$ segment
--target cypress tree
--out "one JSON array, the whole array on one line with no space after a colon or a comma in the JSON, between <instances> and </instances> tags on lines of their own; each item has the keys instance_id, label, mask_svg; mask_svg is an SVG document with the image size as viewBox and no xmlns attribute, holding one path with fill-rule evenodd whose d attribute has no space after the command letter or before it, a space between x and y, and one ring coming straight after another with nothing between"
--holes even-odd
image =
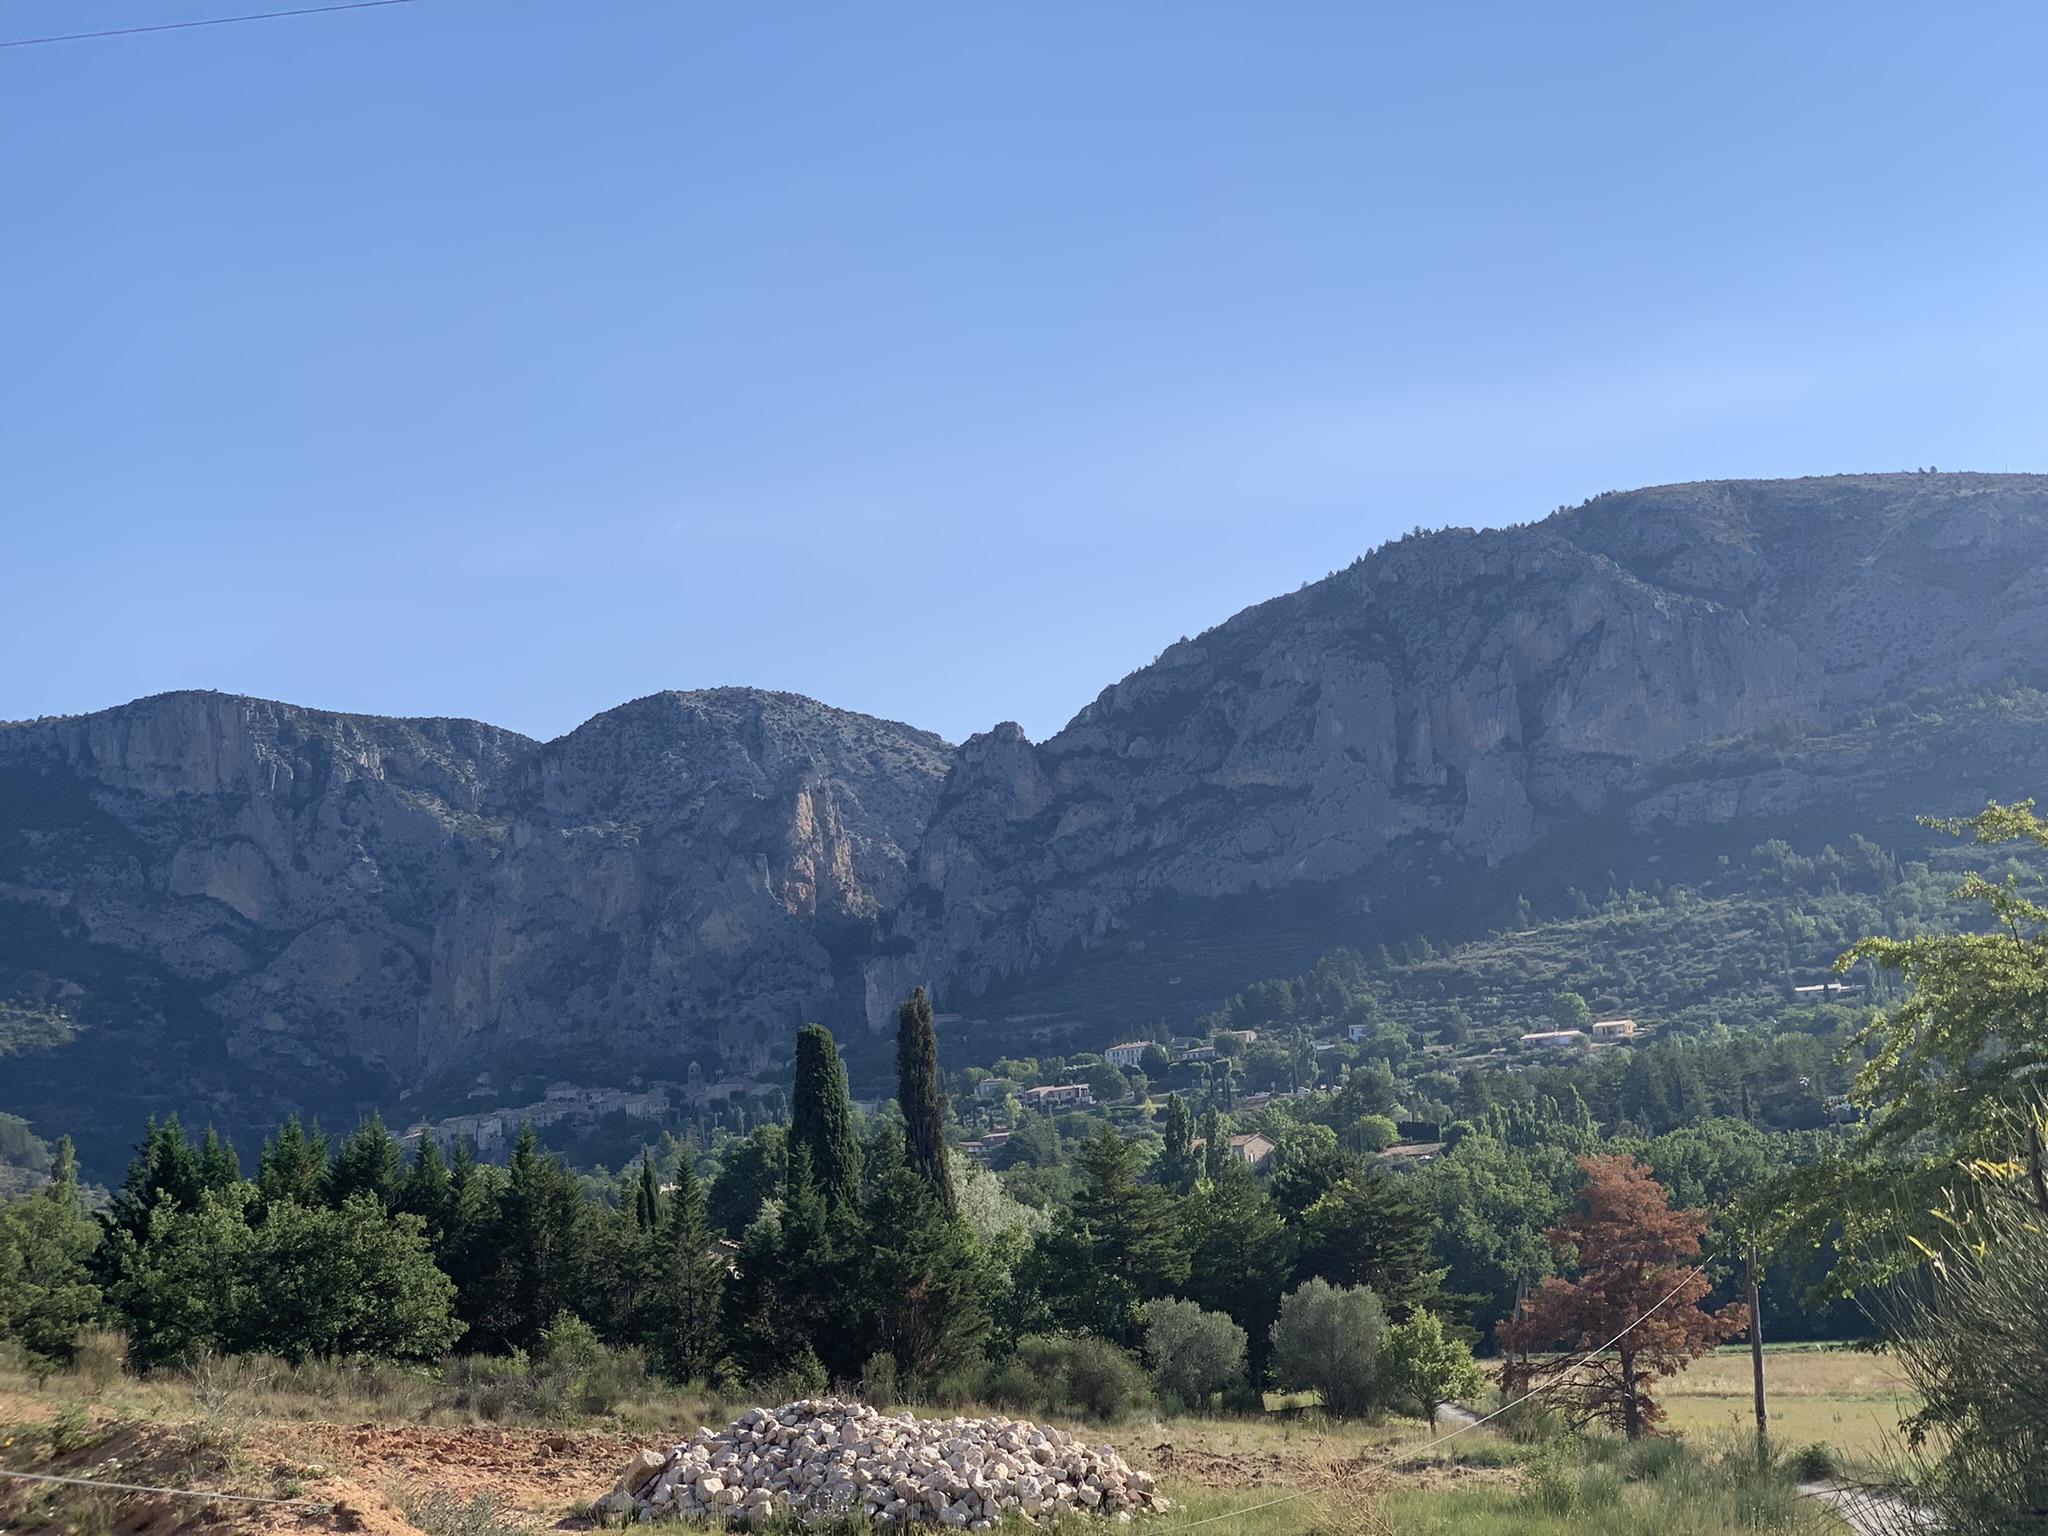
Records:
<instances>
[{"instance_id":1,"label":"cypress tree","mask_svg":"<svg viewBox=\"0 0 2048 1536\"><path fill-rule=\"evenodd\" d=\"M1228 1139L1223 1132L1220 1114L1213 1104L1205 1111L1203 1122L1203 1176L1212 1182L1218 1180L1229 1166L1229 1150Z\"/></svg>"},{"instance_id":2,"label":"cypress tree","mask_svg":"<svg viewBox=\"0 0 2048 1536\"><path fill-rule=\"evenodd\" d=\"M653 1232L660 1226L660 1187L650 1150L643 1148L643 1159L634 1189L633 1208L634 1226L642 1232Z\"/></svg>"},{"instance_id":3,"label":"cypress tree","mask_svg":"<svg viewBox=\"0 0 2048 1536\"><path fill-rule=\"evenodd\" d=\"M813 1181L829 1212L840 1214L858 1209L862 1161L846 1087L844 1070L830 1031L816 1023L804 1025L797 1033L790 1139L807 1150Z\"/></svg>"},{"instance_id":4,"label":"cypress tree","mask_svg":"<svg viewBox=\"0 0 2048 1536\"><path fill-rule=\"evenodd\" d=\"M905 1121L905 1152L907 1165L924 1178L947 1215L955 1214L956 1204L949 1173L944 1132L945 1100L940 1086L938 1053L931 1004L923 987L915 988L900 1008L896 1052L898 1105Z\"/></svg>"},{"instance_id":5,"label":"cypress tree","mask_svg":"<svg viewBox=\"0 0 2048 1536\"><path fill-rule=\"evenodd\" d=\"M1159 1183L1176 1193L1185 1194L1192 1190L1201 1172L1193 1151L1193 1120L1185 1102L1177 1093L1170 1093L1167 1099L1163 1132L1164 1147L1159 1163Z\"/></svg>"}]
</instances>

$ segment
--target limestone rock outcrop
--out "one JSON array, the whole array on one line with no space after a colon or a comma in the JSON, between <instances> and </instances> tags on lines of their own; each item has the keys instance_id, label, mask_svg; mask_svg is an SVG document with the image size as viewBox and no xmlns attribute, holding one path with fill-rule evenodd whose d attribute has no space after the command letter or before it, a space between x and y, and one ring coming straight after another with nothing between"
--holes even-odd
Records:
<instances>
[{"instance_id":1,"label":"limestone rock outcrop","mask_svg":"<svg viewBox=\"0 0 2048 1536\"><path fill-rule=\"evenodd\" d=\"M1108 688L1056 735L1037 745L1006 724L963 744L916 860L917 887L894 931L907 944L870 964L868 994L878 1027L904 984L923 980L958 998L1028 976L1066 953L1113 941L1124 915L1161 895L1198 900L1356 875L1406 839L1484 867L1519 854L1571 821L1624 807L1645 827L1662 818L1777 814L1811 793L1795 771L1748 781L1655 782L1661 771L1710 743L1824 722L1921 689L2035 676L2048 667L2048 479L2036 476L1909 475L1684 485L1604 496L1531 525L1482 532L1454 529L1402 538L1322 581L1243 612Z\"/></svg>"},{"instance_id":2,"label":"limestone rock outcrop","mask_svg":"<svg viewBox=\"0 0 2048 1536\"><path fill-rule=\"evenodd\" d=\"M886 1029L907 986L931 984L949 1011L1054 985L1069 960L1115 952L1145 912L1206 910L1222 932L1232 902L1335 890L1398 942L1401 902L1418 889L1477 887L1506 862L1578 844L1717 828L1736 853L1833 804L1840 827L1869 828L1873 808L1966 812L2048 782L2048 730L2026 709L1963 714L1938 753L1885 723L1924 691L2048 683L2048 476L1898 475L1672 486L1604 496L1526 526L1416 534L1162 652L1041 743L1004 724L955 748L929 733L794 697L739 688L655 695L611 710L547 744L468 720L386 720L204 692L168 694L80 717L0 724L0 1004L64 1014L17 1053L0 1029L0 1107L78 1136L104 1173L150 1111L251 1129L294 1107L346 1120L411 1088L460 1104L477 1073L584 1081L740 1076L775 1069L801 1021ZM1133 959L1104 1030L1138 1019L1187 1018L1253 977L1217 969L1206 1005Z\"/></svg>"}]
</instances>

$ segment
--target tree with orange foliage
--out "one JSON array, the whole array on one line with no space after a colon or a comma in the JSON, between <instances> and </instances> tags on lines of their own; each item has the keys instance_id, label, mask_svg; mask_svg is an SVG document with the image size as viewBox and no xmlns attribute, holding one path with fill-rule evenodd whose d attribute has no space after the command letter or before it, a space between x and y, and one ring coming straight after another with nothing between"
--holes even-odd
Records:
<instances>
[{"instance_id":1,"label":"tree with orange foliage","mask_svg":"<svg viewBox=\"0 0 2048 1536\"><path fill-rule=\"evenodd\" d=\"M1544 1385L1576 1428L1598 1420L1616 1425L1635 1440L1666 1415L1650 1394L1653 1385L1748 1326L1747 1307L1737 1302L1711 1314L1698 1305L1712 1286L1704 1272L1690 1275L1708 1221L1703 1211L1670 1209L1666 1192L1645 1166L1628 1156L1588 1157L1578 1161L1585 1178L1578 1195L1585 1208L1545 1234L1556 1247L1577 1249L1578 1280L1549 1279L1529 1298L1518 1318L1501 1320L1495 1331L1507 1358L1501 1377L1503 1391L1515 1397ZM1555 1349L1564 1354L1532 1359L1532 1351Z\"/></svg>"}]
</instances>

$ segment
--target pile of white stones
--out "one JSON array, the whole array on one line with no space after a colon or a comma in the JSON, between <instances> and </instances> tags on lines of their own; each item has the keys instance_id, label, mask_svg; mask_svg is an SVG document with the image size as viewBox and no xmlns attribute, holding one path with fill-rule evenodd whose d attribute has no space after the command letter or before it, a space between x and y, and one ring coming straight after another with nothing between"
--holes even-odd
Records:
<instances>
[{"instance_id":1,"label":"pile of white stones","mask_svg":"<svg viewBox=\"0 0 2048 1536\"><path fill-rule=\"evenodd\" d=\"M1009 1509L1035 1520L1071 1512L1094 1513L1128 1523L1134 1511L1166 1509L1150 1474L1132 1469L1107 1444L1090 1449L1065 1431L1005 1418L920 1420L907 1411L891 1417L859 1403L814 1398L773 1409L753 1408L720 1433L705 1429L667 1453L644 1449L629 1464L613 1491L595 1503L601 1514L649 1520L673 1516L765 1522L778 1513L823 1519L861 1515L879 1522L923 1522L984 1531Z\"/></svg>"}]
</instances>

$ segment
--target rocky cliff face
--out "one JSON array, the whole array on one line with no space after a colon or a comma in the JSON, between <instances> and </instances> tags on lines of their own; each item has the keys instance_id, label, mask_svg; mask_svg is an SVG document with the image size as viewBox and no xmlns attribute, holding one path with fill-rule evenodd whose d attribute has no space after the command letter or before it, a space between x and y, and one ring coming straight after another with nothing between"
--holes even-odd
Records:
<instances>
[{"instance_id":1,"label":"rocky cliff face","mask_svg":"<svg viewBox=\"0 0 2048 1536\"><path fill-rule=\"evenodd\" d=\"M222 1115L238 1091L272 1086L279 1101L382 1099L435 1073L488 1060L635 1062L708 1072L759 1067L841 985L852 989L878 914L903 894L909 858L950 758L933 735L780 695L733 689L643 698L546 745L475 722L351 717L217 694L169 694L90 716L0 727L0 936L0 982L12 999L86 1020L78 1047L130 1030L129 1065L190 1077L196 1058L150 1065L165 1036L199 1034ZM154 979L138 993L138 962Z\"/></svg>"},{"instance_id":2,"label":"rocky cliff face","mask_svg":"<svg viewBox=\"0 0 2048 1536\"><path fill-rule=\"evenodd\" d=\"M1169 940L1184 958L1274 892L1308 903L1270 917L1279 942L1365 941L1309 899L1330 892L1396 937L1411 903L1605 839L1608 848L1719 828L1739 848L1813 806L1838 805L1848 826L1907 796L1913 809L1958 809L2031 789L2048 768L2038 708L1951 718L1940 755L1905 749L1878 710L1919 690L2035 679L2048 665L2048 478L1908 475L1667 487L1602 497L1528 527L1415 535L1166 651L1038 745L1005 725L953 749L927 732L743 688L657 695L618 708L545 745L471 721L386 721L211 694L171 694L89 716L0 726L0 1103L72 1127L120 1086L123 1139L146 1107L234 1119L318 1100L352 1107L425 1083L454 1093L482 1067L578 1076L748 1072L774 1063L803 1019L886 1026L905 987L927 981L957 1010L1054 989L1078 957L1126 954L1114 1008L1151 1018L1201 1005L1159 956ZM1243 955L1210 945L1217 986L1234 991Z\"/></svg>"},{"instance_id":3,"label":"rocky cliff face","mask_svg":"<svg viewBox=\"0 0 2048 1536\"><path fill-rule=\"evenodd\" d=\"M1162 894L1194 900L1359 875L1398 845L1422 844L1469 865L1498 865L1575 822L1627 805L1637 825L1786 812L1815 788L1781 769L1755 783L1719 764L1690 778L1665 771L1711 742L1832 720L1920 688L2028 676L2048 665L2048 487L2039 476L1902 476L1678 486L1605 496L1529 527L1409 536L1315 585L1244 612L1108 689L1057 735L1036 746L1007 724L963 744L918 857L919 888L896 926L915 947L869 966L875 1018L907 980L934 979L955 1000L1028 977L1059 957L1114 941L1127 914Z\"/></svg>"}]
</instances>

